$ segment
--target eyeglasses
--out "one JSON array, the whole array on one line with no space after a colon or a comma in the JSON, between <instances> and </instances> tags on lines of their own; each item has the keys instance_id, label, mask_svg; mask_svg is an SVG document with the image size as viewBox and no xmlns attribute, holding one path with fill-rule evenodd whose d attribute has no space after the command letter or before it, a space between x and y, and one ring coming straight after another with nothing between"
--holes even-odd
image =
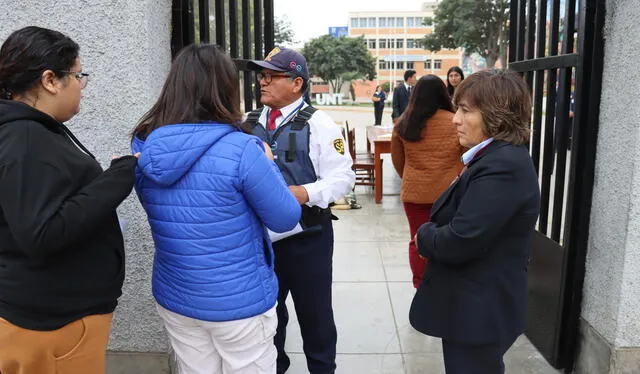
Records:
<instances>
[{"instance_id":1,"label":"eyeglasses","mask_svg":"<svg viewBox=\"0 0 640 374\"><path fill-rule=\"evenodd\" d=\"M258 74L257 72L257 77L258 81L260 81L264 80L267 84L271 83L273 78L277 77L281 77L294 78L292 75L284 73L276 74L278 73L272 73L264 72L266 73L259 72Z\"/></svg>"},{"instance_id":2,"label":"eyeglasses","mask_svg":"<svg viewBox=\"0 0 640 374\"><path fill-rule=\"evenodd\" d=\"M89 73L80 72L72 71L61 71L61 72L69 75L73 75L76 79L80 81L82 89L83 89L87 86L89 79Z\"/></svg>"}]
</instances>

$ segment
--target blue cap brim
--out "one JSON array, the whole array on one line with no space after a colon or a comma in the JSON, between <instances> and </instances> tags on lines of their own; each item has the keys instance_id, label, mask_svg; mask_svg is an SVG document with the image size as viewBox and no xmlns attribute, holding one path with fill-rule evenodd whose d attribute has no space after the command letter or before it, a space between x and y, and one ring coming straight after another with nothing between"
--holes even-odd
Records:
<instances>
[{"instance_id":1,"label":"blue cap brim","mask_svg":"<svg viewBox=\"0 0 640 374\"><path fill-rule=\"evenodd\" d=\"M247 63L247 67L251 70L257 71L261 70L265 68L270 69L276 71L284 72L289 70L277 67L274 65L266 61L258 60L252 60Z\"/></svg>"}]
</instances>

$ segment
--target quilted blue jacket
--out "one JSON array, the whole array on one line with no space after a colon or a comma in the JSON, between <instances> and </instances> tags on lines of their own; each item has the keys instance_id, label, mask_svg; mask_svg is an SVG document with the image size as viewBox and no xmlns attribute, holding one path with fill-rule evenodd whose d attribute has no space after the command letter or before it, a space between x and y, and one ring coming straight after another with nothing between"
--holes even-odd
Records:
<instances>
[{"instance_id":1,"label":"quilted blue jacket","mask_svg":"<svg viewBox=\"0 0 640 374\"><path fill-rule=\"evenodd\" d=\"M227 321L247 318L264 313L275 305L278 291L277 281L273 269L273 250L264 226L275 232L282 232L292 229L300 219L301 207L288 189L276 165L264 155L262 142L256 137L242 133L230 125L211 123L170 125L159 128L152 132L145 141L135 138L132 144L133 152L141 152L137 170L136 191L147 214L156 248L152 280L152 291L157 302L165 308L181 315L205 321Z\"/></svg>"}]
</instances>

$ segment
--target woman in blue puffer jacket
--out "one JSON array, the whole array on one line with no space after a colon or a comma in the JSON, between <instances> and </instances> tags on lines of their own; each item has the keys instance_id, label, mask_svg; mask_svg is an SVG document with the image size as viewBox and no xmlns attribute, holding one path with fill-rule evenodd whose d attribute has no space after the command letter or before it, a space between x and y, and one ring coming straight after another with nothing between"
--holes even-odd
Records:
<instances>
[{"instance_id":1,"label":"woman in blue puffer jacket","mask_svg":"<svg viewBox=\"0 0 640 374\"><path fill-rule=\"evenodd\" d=\"M214 45L192 45L185 48L175 59L158 100L133 131L132 149L141 154L137 171L136 192L147 214L156 248L153 271L152 287L158 311L164 322L182 374L211 373L275 373L277 352L272 343L277 325L275 310L278 287L273 268L273 252L266 228L278 233L293 229L300 219L301 207L289 191L274 162L268 158L272 154L258 138L241 132L238 126L241 120L238 73L232 60Z\"/></svg>"}]
</instances>

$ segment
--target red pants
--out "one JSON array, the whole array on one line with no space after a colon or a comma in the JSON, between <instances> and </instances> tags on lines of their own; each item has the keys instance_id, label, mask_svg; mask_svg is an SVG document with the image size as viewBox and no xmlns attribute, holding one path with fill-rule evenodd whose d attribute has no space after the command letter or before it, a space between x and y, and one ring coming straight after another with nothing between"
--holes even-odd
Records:
<instances>
[{"instance_id":1,"label":"red pants","mask_svg":"<svg viewBox=\"0 0 640 374\"><path fill-rule=\"evenodd\" d=\"M405 211L409 224L411 238L409 244L409 261L412 274L413 287L418 288L427 265L427 260L420 257L416 246L414 238L419 227L423 224L430 221L430 219L432 204L421 204L407 203L403 203Z\"/></svg>"}]
</instances>

